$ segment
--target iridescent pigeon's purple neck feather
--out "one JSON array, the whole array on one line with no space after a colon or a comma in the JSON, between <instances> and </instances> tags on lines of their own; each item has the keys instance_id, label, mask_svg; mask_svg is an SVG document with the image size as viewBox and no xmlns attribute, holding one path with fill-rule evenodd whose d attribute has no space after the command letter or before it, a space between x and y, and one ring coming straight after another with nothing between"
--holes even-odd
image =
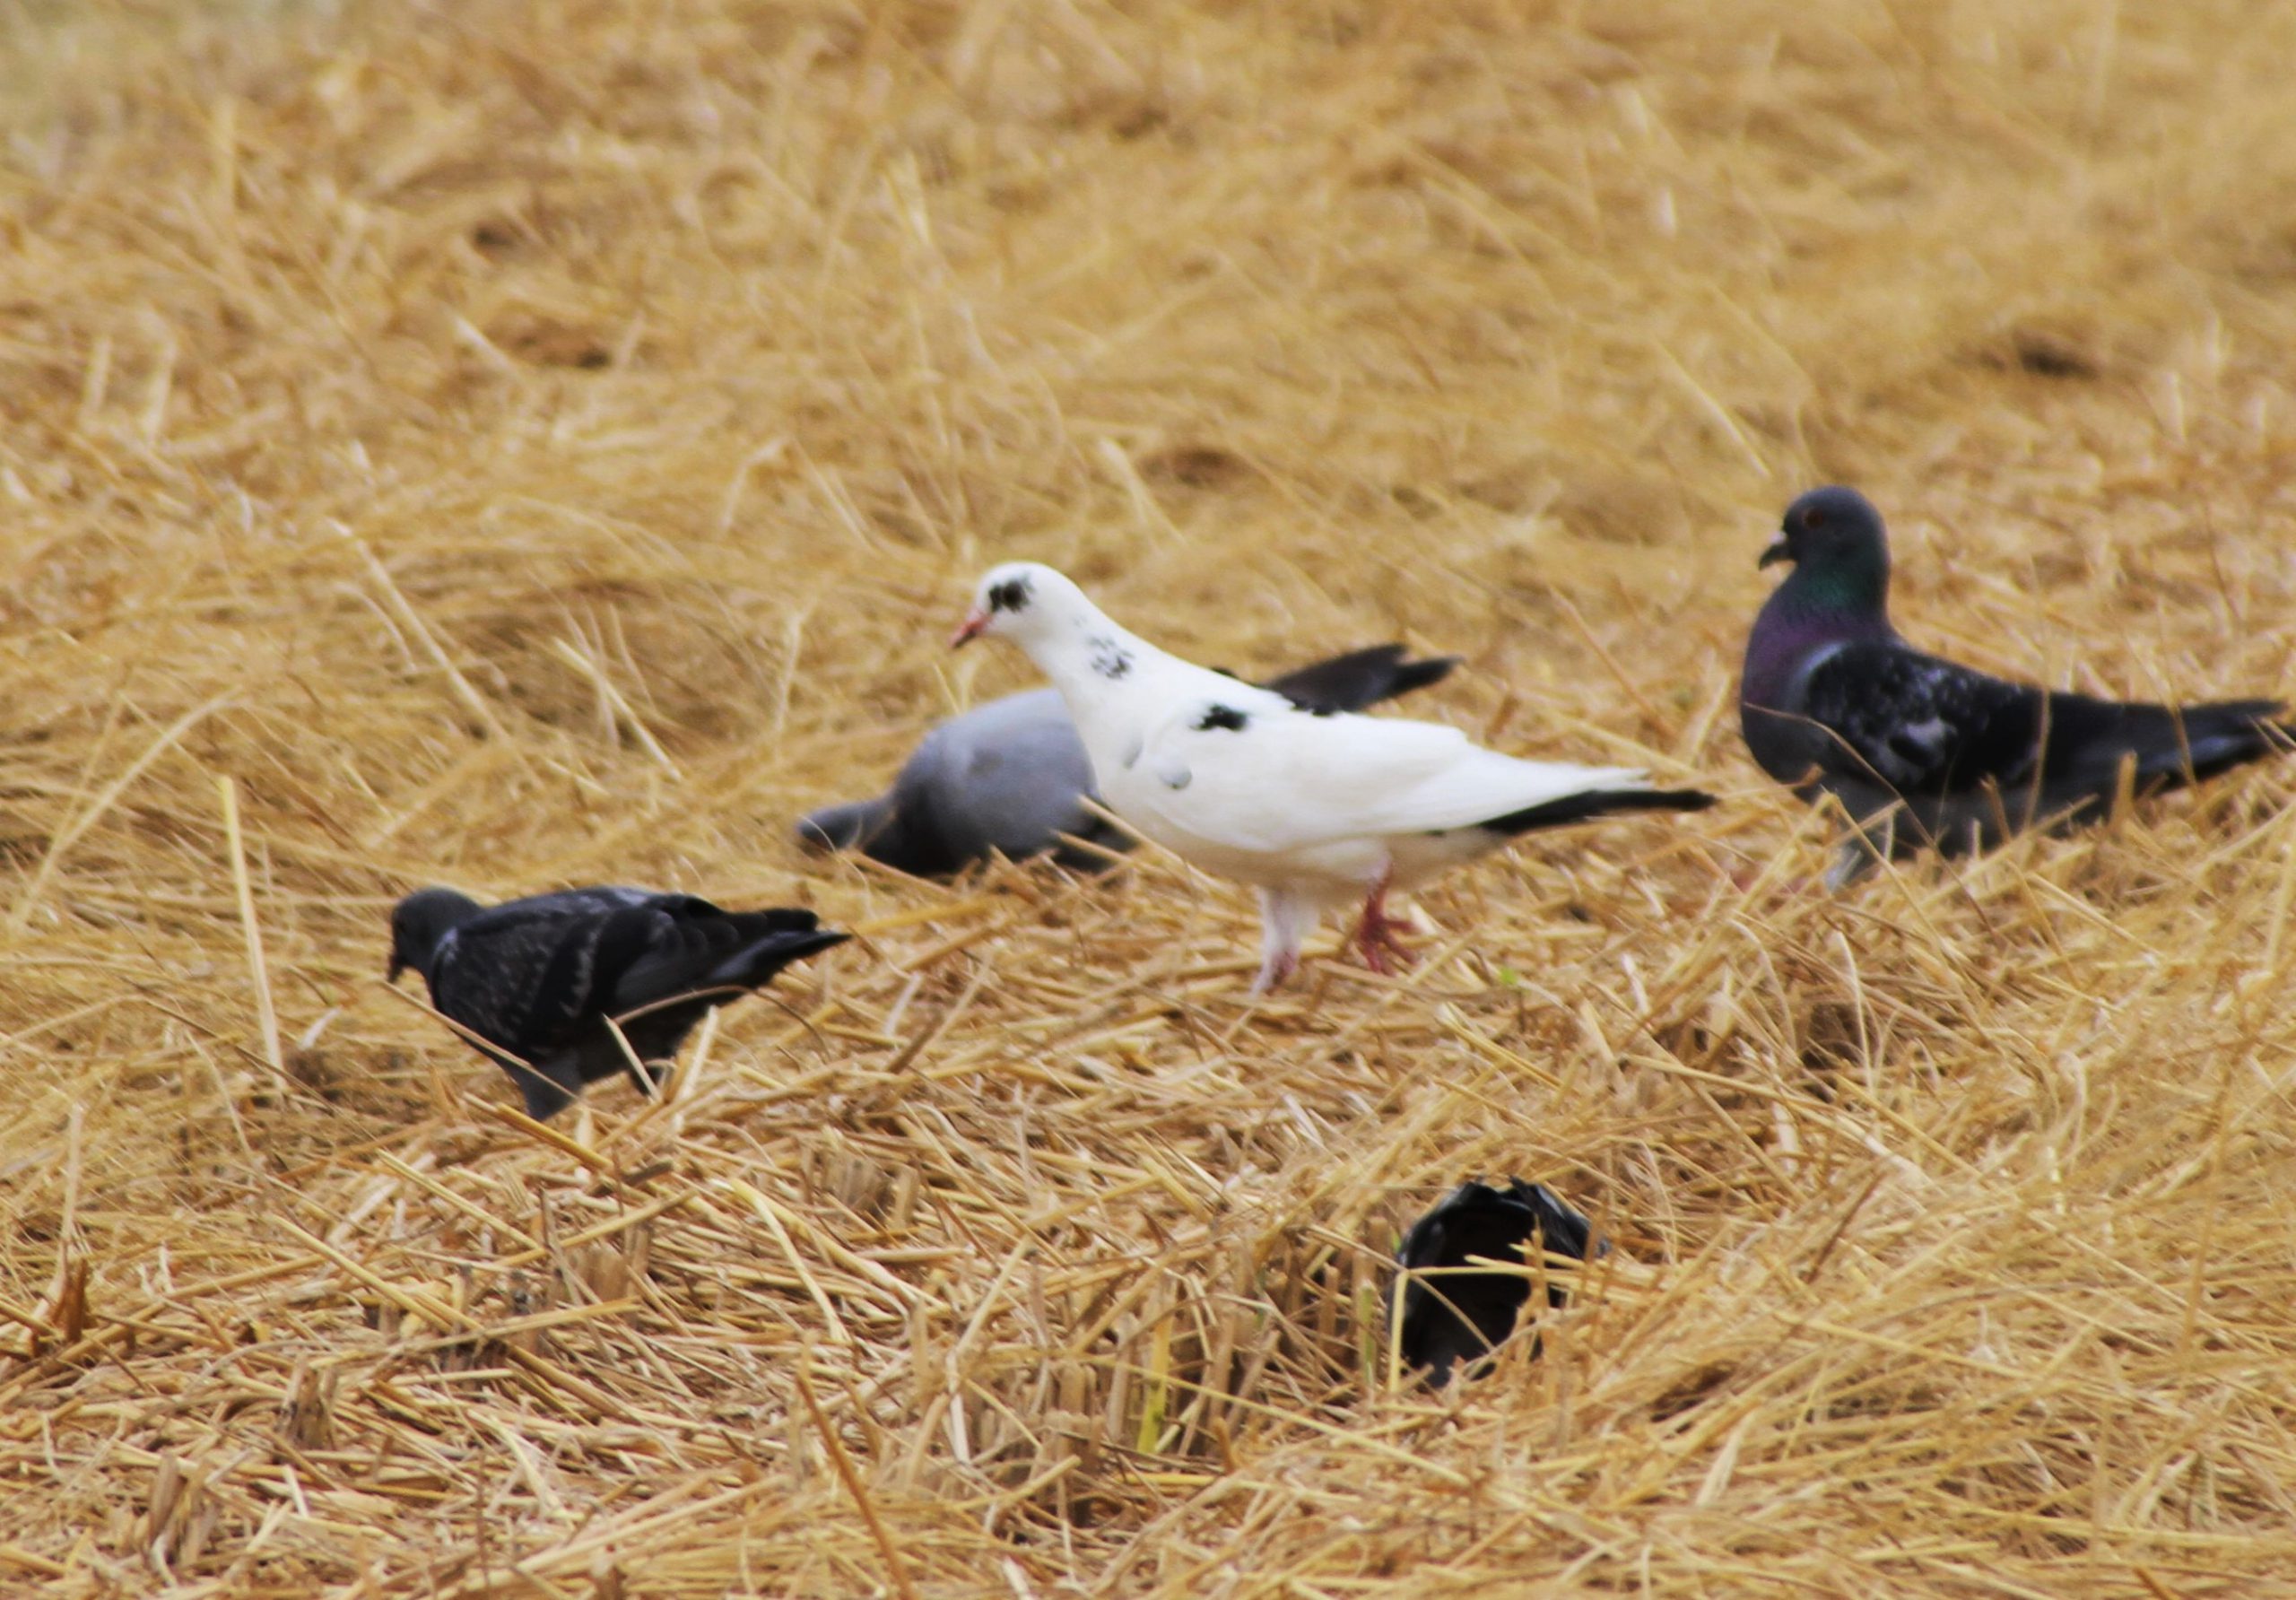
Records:
<instances>
[{"instance_id":1,"label":"iridescent pigeon's purple neck feather","mask_svg":"<svg viewBox=\"0 0 2296 1600\"><path fill-rule=\"evenodd\" d=\"M1900 641L1887 614L1885 572L1878 593L1845 594L1830 574L1798 566L1771 595L1761 609L1750 634L1742 682L1743 698L1757 705L1779 705L1795 675L1815 651L1835 644Z\"/></svg>"}]
</instances>

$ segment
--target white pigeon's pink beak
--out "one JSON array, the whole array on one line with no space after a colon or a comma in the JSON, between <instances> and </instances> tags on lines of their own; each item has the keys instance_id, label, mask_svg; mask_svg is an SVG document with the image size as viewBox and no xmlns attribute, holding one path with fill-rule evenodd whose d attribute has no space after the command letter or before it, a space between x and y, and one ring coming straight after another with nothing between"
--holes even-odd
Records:
<instances>
[{"instance_id":1,"label":"white pigeon's pink beak","mask_svg":"<svg viewBox=\"0 0 2296 1600\"><path fill-rule=\"evenodd\" d=\"M970 611L962 622L950 637L950 648L958 648L982 635L987 629L989 622L988 613L978 606Z\"/></svg>"}]
</instances>

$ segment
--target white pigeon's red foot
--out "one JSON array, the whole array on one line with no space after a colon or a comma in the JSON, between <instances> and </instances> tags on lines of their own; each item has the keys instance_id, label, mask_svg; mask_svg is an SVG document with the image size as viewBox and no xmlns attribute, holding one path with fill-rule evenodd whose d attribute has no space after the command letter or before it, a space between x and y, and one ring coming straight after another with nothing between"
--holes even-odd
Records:
<instances>
[{"instance_id":1,"label":"white pigeon's red foot","mask_svg":"<svg viewBox=\"0 0 2296 1600\"><path fill-rule=\"evenodd\" d=\"M1271 955L1265 959L1248 992L1254 996L1265 995L1286 980L1298 968L1297 957L1287 955Z\"/></svg>"},{"instance_id":2,"label":"white pigeon's red foot","mask_svg":"<svg viewBox=\"0 0 2296 1600\"><path fill-rule=\"evenodd\" d=\"M1416 953L1398 937L1396 930L1405 925L1402 919L1388 917L1384 911L1384 897L1389 883L1385 875L1370 889L1353 939L1368 968L1376 974L1387 975L1416 963Z\"/></svg>"}]
</instances>

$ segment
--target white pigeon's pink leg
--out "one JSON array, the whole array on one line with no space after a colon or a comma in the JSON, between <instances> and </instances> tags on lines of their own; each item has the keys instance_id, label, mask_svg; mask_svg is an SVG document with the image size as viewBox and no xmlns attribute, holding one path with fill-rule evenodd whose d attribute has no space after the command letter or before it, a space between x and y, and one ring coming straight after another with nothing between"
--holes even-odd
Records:
<instances>
[{"instance_id":1,"label":"white pigeon's pink leg","mask_svg":"<svg viewBox=\"0 0 2296 1600\"><path fill-rule=\"evenodd\" d=\"M1250 990L1255 995L1265 994L1296 970L1304 939L1318 917L1315 905L1291 891L1263 889L1258 891L1263 917L1263 963Z\"/></svg>"},{"instance_id":2,"label":"white pigeon's pink leg","mask_svg":"<svg viewBox=\"0 0 2296 1600\"><path fill-rule=\"evenodd\" d=\"M1370 888L1356 933L1356 942L1368 968L1375 973L1388 974L1397 967L1409 967L1415 958L1413 952L1399 938L1395 931L1402 923L1385 915L1383 900L1391 878L1384 872Z\"/></svg>"}]
</instances>

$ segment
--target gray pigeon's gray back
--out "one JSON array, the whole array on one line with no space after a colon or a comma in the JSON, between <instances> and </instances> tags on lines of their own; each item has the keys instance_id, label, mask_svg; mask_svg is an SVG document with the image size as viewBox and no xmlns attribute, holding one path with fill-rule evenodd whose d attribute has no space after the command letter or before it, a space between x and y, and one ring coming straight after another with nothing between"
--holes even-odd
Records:
<instances>
[{"instance_id":1,"label":"gray pigeon's gray back","mask_svg":"<svg viewBox=\"0 0 2296 1600\"><path fill-rule=\"evenodd\" d=\"M881 797L820 808L799 821L799 841L818 849L854 849L896 869L920 876L946 876L997 851L1016 861L1060 848L1062 835L1090 835L1101 825L1081 802L1092 787L1089 760L1057 690L1049 688L1006 695L930 727ZM1071 865L1099 865L1101 860L1079 854Z\"/></svg>"},{"instance_id":2,"label":"gray pigeon's gray back","mask_svg":"<svg viewBox=\"0 0 2296 1600\"><path fill-rule=\"evenodd\" d=\"M928 805L948 849L961 859L975 859L995 849L1017 860L1056 847L1060 834L1091 834L1100 825L1082 802L1094 788L1089 758L1057 690L1047 688L1004 697L942 723L929 733L895 782L904 808L915 802Z\"/></svg>"}]
</instances>

